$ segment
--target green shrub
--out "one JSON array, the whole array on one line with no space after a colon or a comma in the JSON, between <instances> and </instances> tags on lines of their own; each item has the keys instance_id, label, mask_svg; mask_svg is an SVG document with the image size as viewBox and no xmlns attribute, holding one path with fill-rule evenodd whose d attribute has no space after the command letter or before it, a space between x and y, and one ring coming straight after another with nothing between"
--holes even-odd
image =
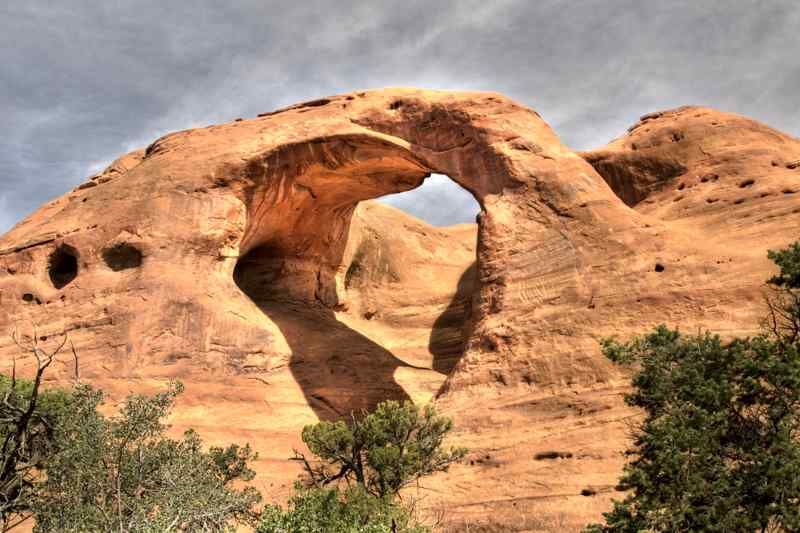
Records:
<instances>
[{"instance_id":1,"label":"green shrub","mask_svg":"<svg viewBox=\"0 0 800 533\"><path fill-rule=\"evenodd\" d=\"M631 491L624 500L615 502L613 510L605 515L605 523L592 525L585 531L613 533L694 531L734 533L800 530L800 345L797 334L800 315L797 290L800 285L800 245L796 244L784 251L769 253L780 268L780 274L771 279L770 315L766 334L750 339L735 339L727 343L712 334L686 336L662 326L649 334L625 343L605 339L602 345L604 354L615 363L633 366L633 392L626 396L626 403L644 410L644 420L635 427L629 461L619 484Z\"/></svg>"},{"instance_id":2,"label":"green shrub","mask_svg":"<svg viewBox=\"0 0 800 533\"><path fill-rule=\"evenodd\" d=\"M430 530L422 526L413 525L407 509L392 502L391 498L381 498L365 493L359 486L341 491L339 489L311 488L296 485L296 494L290 501L286 511L278 506L267 506L262 513L262 521L256 533L424 533Z\"/></svg>"},{"instance_id":3,"label":"green shrub","mask_svg":"<svg viewBox=\"0 0 800 533\"><path fill-rule=\"evenodd\" d=\"M17 379L16 366L12 366L12 376L0 376L0 529L7 531L18 526L30 517L31 507L42 472L51 456L57 449L56 430L61 420L70 409L71 399L69 392L58 389L41 389L43 374L66 343L67 338L49 354L38 346L36 334L24 343L15 331L11 338L21 349L30 353L37 364L34 380Z\"/></svg>"},{"instance_id":4,"label":"green shrub","mask_svg":"<svg viewBox=\"0 0 800 533\"><path fill-rule=\"evenodd\" d=\"M351 417L350 421L322 422L304 428L301 437L315 458L310 459L296 451L294 459L302 462L307 476L306 485L297 484L295 494L286 510L276 506L266 506L258 533L423 533L430 531L419 523L411 509L399 499L400 490L425 476L446 470L465 455L466 450L459 448L444 449L443 441L452 428L451 420L437 414L432 405L420 409L410 402L387 401L378 405L374 411L359 418Z\"/></svg>"},{"instance_id":5,"label":"green shrub","mask_svg":"<svg viewBox=\"0 0 800 533\"><path fill-rule=\"evenodd\" d=\"M324 422L304 427L301 438L317 459L309 462L302 454L296 454L295 459L302 461L311 484L319 487L341 481L359 485L366 493L382 498L396 496L401 489L428 475L448 469L450 464L463 458L467 450L457 448L443 449L443 441L452 428L452 420L437 414L432 405L420 409L411 402L384 401L375 410L359 419L353 418L349 424L343 421Z\"/></svg>"},{"instance_id":6,"label":"green shrub","mask_svg":"<svg viewBox=\"0 0 800 533\"><path fill-rule=\"evenodd\" d=\"M257 524L257 516L253 508L261 498L253 487L235 488L236 481L250 481L255 474L246 465L256 457L248 447L212 448L205 452L200 439L194 431L187 431L179 441L165 436L167 426L162 422L170 413L176 397L183 389L180 384L173 384L167 391L153 396L133 395L128 397L118 415L107 417L97 411L103 400L102 393L86 385L78 385L73 392L69 411L57 428L58 449L46 462L46 479L42 482L32 506L36 524L34 532L84 533L99 532L221 532L234 531L237 524Z\"/></svg>"}]
</instances>

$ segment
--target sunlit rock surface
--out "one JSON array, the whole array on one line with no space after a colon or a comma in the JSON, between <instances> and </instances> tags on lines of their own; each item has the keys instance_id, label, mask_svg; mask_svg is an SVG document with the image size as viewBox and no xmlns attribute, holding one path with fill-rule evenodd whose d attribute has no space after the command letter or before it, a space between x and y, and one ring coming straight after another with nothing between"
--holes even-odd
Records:
<instances>
[{"instance_id":1,"label":"sunlit rock surface","mask_svg":"<svg viewBox=\"0 0 800 533\"><path fill-rule=\"evenodd\" d=\"M68 194L45 205L0 239L0 354L7 365L19 351L7 334L16 328L46 344L65 331L79 353L81 378L106 389L115 401L131 391L152 391L174 378L187 385L174 418L175 431L194 426L209 442L248 441L260 452L258 485L270 499L287 495L298 467L287 460L304 424L337 417L388 398L436 402L457 421L455 440L472 448L468 461L429 481L425 505L456 529L460 522L489 523L519 531L575 531L610 506L633 413L620 402L626 379L602 358L596 340L607 335L629 336L663 322L691 332L704 327L725 335L754 335L762 311L761 285L772 270L765 253L800 237L800 141L746 118L693 106L644 116L627 134L603 148L579 154L564 146L537 113L497 94L387 89L331 97L216 126L174 133L122 158ZM370 199L415 188L431 173L445 174L472 193L482 207L478 223L438 229ZM53 384L70 381L73 366L67 358L48 375Z\"/></svg>"}]
</instances>

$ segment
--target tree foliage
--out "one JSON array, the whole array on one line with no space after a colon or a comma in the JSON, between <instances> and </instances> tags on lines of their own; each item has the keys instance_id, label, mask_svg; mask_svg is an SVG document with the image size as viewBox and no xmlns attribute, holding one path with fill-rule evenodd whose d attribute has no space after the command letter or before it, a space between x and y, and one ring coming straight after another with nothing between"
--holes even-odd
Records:
<instances>
[{"instance_id":1,"label":"tree foliage","mask_svg":"<svg viewBox=\"0 0 800 533\"><path fill-rule=\"evenodd\" d=\"M787 249L775 251L768 251L768 256L779 268L779 274L771 278L768 282L769 284L790 289L800 289L800 241L791 244Z\"/></svg>"},{"instance_id":2,"label":"tree foliage","mask_svg":"<svg viewBox=\"0 0 800 533\"><path fill-rule=\"evenodd\" d=\"M290 500L287 510L277 506L267 506L262 513L262 521L256 533L425 533L429 531L426 527L415 525L407 508L394 502L388 497L381 498L365 493L359 485L348 489L307 487L300 485L296 487L297 494Z\"/></svg>"},{"instance_id":3,"label":"tree foliage","mask_svg":"<svg viewBox=\"0 0 800 533\"><path fill-rule=\"evenodd\" d=\"M311 484L320 488L341 481L351 486L358 485L368 494L381 498L397 496L401 489L417 481L422 477L441 471L447 471L450 464L463 458L467 450L457 448L443 449L443 440L452 428L452 420L437 414L431 405L420 409L411 402L386 401L378 405L375 410L358 419L352 418L349 424L344 421L329 422L325 421L303 428L302 440L318 460L310 461L302 454L296 453L295 459L302 461Z\"/></svg>"},{"instance_id":4,"label":"tree foliage","mask_svg":"<svg viewBox=\"0 0 800 533\"><path fill-rule=\"evenodd\" d=\"M256 457L248 446L204 449L198 435L190 430L177 440L165 437L166 425L162 422L169 414L183 386L175 383L166 391L153 396L135 395L128 397L117 416L107 417L97 411L103 400L102 393L86 385L77 385L73 391L70 411L57 427L56 441L63 444L46 462L46 476L33 503L37 532L85 533L96 532L213 532L234 531L236 524L255 524L257 518L253 508L261 498L253 487L235 488L236 482L252 480L254 474L247 463Z\"/></svg>"},{"instance_id":5,"label":"tree foliage","mask_svg":"<svg viewBox=\"0 0 800 533\"><path fill-rule=\"evenodd\" d=\"M780 274L768 281L781 300L772 299L768 332L754 338L724 342L717 336L706 333L689 337L661 325L648 335L623 343L612 340L602 341L603 354L616 363L634 366L633 392L626 396L626 403L644 410L644 420L635 427L633 445L620 483L631 491L624 500L615 502L613 510L605 515L605 523L592 525L585 531L614 533L696 531L733 533L800 530L800 348L795 328L798 318L796 289L800 286L800 247L797 243L789 249L769 254L780 268Z\"/></svg>"},{"instance_id":6,"label":"tree foliage","mask_svg":"<svg viewBox=\"0 0 800 533\"><path fill-rule=\"evenodd\" d=\"M796 242L788 248L780 251L770 251L768 255L776 264L779 268L779 273L768 280L769 294L767 300L768 314L765 321L765 328L771 336L784 342L795 343L800 341L800 242Z\"/></svg>"},{"instance_id":7,"label":"tree foliage","mask_svg":"<svg viewBox=\"0 0 800 533\"><path fill-rule=\"evenodd\" d=\"M443 441L452 428L452 420L437 414L432 405L420 409L410 402L387 401L378 405L373 412L351 417L349 421L324 422L304 427L302 439L315 458L311 459L296 451L294 459L302 462L307 478L305 485L296 484L296 493L286 510L276 506L266 506L258 533L424 533L430 530L420 524L412 505L400 499L399 494L402 489L428 475L448 470L450 465L464 456L467 450L459 448L444 449Z\"/></svg>"}]
</instances>

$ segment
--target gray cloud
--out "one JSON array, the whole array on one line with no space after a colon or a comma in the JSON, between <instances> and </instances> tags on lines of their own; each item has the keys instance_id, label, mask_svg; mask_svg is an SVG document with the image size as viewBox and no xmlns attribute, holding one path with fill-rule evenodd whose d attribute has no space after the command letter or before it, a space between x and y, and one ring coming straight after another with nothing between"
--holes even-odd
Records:
<instances>
[{"instance_id":1,"label":"gray cloud","mask_svg":"<svg viewBox=\"0 0 800 533\"><path fill-rule=\"evenodd\" d=\"M444 226L462 223L474 223L480 210L478 203L470 193L445 176L437 174L433 174L418 188L408 192L389 195L382 197L379 201L398 208L410 214L423 219L435 226Z\"/></svg>"},{"instance_id":2,"label":"gray cloud","mask_svg":"<svg viewBox=\"0 0 800 533\"><path fill-rule=\"evenodd\" d=\"M748 115L795 135L800 134L800 62L800 5L794 0L645 1L639 0L439 1L304 2L252 0L172 2L149 0L123 2L11 0L0 5L0 114L0 232L46 200L69 190L100 165L167 132L255 114L306 99L358 89L398 85L434 88L497 90L537 109L568 145L581 149L601 145L623 132L640 114L683 104L703 104ZM410 194L415 205L427 206L421 216L442 221L440 202L427 202L435 194L450 194L428 186Z\"/></svg>"}]
</instances>

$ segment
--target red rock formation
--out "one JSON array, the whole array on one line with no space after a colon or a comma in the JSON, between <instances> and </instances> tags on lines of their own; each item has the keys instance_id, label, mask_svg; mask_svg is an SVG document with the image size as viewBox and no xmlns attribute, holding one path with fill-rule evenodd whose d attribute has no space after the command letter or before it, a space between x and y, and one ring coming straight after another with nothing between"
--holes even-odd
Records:
<instances>
[{"instance_id":1,"label":"red rock formation","mask_svg":"<svg viewBox=\"0 0 800 533\"><path fill-rule=\"evenodd\" d=\"M625 444L625 418L632 415L619 402L624 380L599 354L597 338L610 334L631 335L660 322L733 334L754 333L760 313L760 285L770 271L765 250L785 245L800 234L800 142L748 119L703 108L685 108L646 116L628 134L604 148L580 154L566 148L536 113L499 95L393 89L329 97L246 120L171 134L123 158L70 193L46 205L0 239L0 332L33 324L44 339L67 331L81 357L81 375L119 396L129 390L150 390L168 378L182 378L188 389L175 420L176 427L193 426L215 441L249 440L264 456L259 468L266 493L286 494L294 468L285 461L302 425L393 397L426 401L435 395L461 428L457 438L475 450L471 462L432 483L448 487L441 503L457 516L474 512L476 520L523 523L512 506L519 502L548 523L526 529L574 530L607 506ZM474 195L482 210L476 227L433 228L391 208L363 201L416 187L432 172L446 174ZM0 358L9 361L16 349L6 337L0 339ZM598 497L579 496L587 484L599 489ZM67 379L67 364L50 377Z\"/></svg>"}]
</instances>

